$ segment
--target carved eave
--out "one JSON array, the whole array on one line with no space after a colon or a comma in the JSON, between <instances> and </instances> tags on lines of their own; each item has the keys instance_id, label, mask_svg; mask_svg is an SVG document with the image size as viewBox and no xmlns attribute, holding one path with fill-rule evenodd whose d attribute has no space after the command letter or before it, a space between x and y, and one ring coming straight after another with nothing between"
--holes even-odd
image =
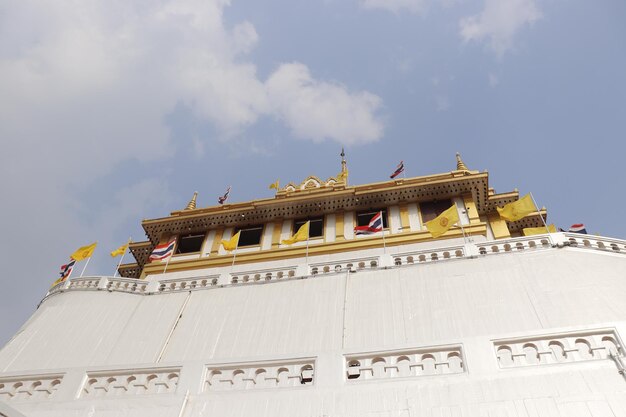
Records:
<instances>
[{"instance_id":1,"label":"carved eave","mask_svg":"<svg viewBox=\"0 0 626 417\"><path fill-rule=\"evenodd\" d=\"M168 217L143 221L142 225L150 242L155 245L163 233L175 234L209 230L218 227L264 223L280 218L293 218L335 213L341 211L359 210L410 202L431 201L471 193L480 214L486 211L488 199L488 174L475 171L453 171L448 173L388 181L358 186L346 186L339 184L328 187L312 188L284 195L278 195L273 198L174 212Z\"/></svg>"},{"instance_id":2,"label":"carved eave","mask_svg":"<svg viewBox=\"0 0 626 417\"><path fill-rule=\"evenodd\" d=\"M527 228L544 227L544 222L547 221L547 212L545 208L543 208L537 212L531 213L525 217L519 220L512 222L507 222L508 228L511 233L520 232L521 234L523 228Z\"/></svg>"},{"instance_id":3,"label":"carved eave","mask_svg":"<svg viewBox=\"0 0 626 417\"><path fill-rule=\"evenodd\" d=\"M141 267L147 262L148 258L155 246L156 242L154 244L150 241L143 241L139 242L134 242L130 243L129 248L130 251Z\"/></svg>"},{"instance_id":4,"label":"carved eave","mask_svg":"<svg viewBox=\"0 0 626 417\"><path fill-rule=\"evenodd\" d=\"M139 278L144 265L140 266L136 263L130 263L128 264L122 264L118 269L120 276L127 278L135 278L135 279Z\"/></svg>"}]
</instances>

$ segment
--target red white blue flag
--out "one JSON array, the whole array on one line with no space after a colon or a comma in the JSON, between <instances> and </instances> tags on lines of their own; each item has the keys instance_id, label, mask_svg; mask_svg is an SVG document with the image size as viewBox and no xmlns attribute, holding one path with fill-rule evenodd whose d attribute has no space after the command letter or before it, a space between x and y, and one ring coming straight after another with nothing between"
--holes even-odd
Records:
<instances>
[{"instance_id":1,"label":"red white blue flag","mask_svg":"<svg viewBox=\"0 0 626 417\"><path fill-rule=\"evenodd\" d=\"M149 261L160 260L170 257L173 253L176 241L176 236L166 243L156 246L149 257Z\"/></svg>"},{"instance_id":2,"label":"red white blue flag","mask_svg":"<svg viewBox=\"0 0 626 417\"><path fill-rule=\"evenodd\" d=\"M392 179L396 177L405 170L404 169L403 161L401 161L398 165L396 169L390 177Z\"/></svg>"},{"instance_id":3,"label":"red white blue flag","mask_svg":"<svg viewBox=\"0 0 626 417\"><path fill-rule=\"evenodd\" d=\"M568 232L572 232L576 233L587 234L587 232L584 224L574 224L569 228Z\"/></svg>"},{"instance_id":4,"label":"red white blue flag","mask_svg":"<svg viewBox=\"0 0 626 417\"><path fill-rule=\"evenodd\" d=\"M60 275L60 281L62 281L66 279L70 276L74 266L77 260L71 259L69 263L61 266Z\"/></svg>"},{"instance_id":5,"label":"red white blue flag","mask_svg":"<svg viewBox=\"0 0 626 417\"><path fill-rule=\"evenodd\" d=\"M354 229L356 235L367 235L383 231L383 226L382 211L374 215L367 226L356 226Z\"/></svg>"},{"instance_id":6,"label":"red white blue flag","mask_svg":"<svg viewBox=\"0 0 626 417\"><path fill-rule=\"evenodd\" d=\"M218 203L220 204L224 204L228 198L231 190L231 186L228 186L227 190L223 196L218 197Z\"/></svg>"}]
</instances>

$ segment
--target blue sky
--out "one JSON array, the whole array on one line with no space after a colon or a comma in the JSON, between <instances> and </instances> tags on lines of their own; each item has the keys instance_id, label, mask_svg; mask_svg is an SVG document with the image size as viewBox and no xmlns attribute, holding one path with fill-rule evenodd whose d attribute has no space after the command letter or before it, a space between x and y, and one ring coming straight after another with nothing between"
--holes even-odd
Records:
<instances>
[{"instance_id":1,"label":"blue sky","mask_svg":"<svg viewBox=\"0 0 626 417\"><path fill-rule=\"evenodd\" d=\"M98 240L99 246L86 274L113 274L115 263L107 253L129 238L144 240L140 219L164 216L185 206L196 189L200 206L210 206L232 184L231 202L271 196L267 186L278 177L283 184L313 175L325 178L338 173L340 148L345 145L352 184L385 180L401 158L405 161L408 176L445 172L455 167L454 153L460 151L469 168L489 171L496 191L532 191L539 204L548 207L550 220L562 228L583 221L590 232L626 239L626 227L620 207L626 203L622 181L626 159L624 137L626 118L626 5L624 1L506 0L231 0L42 2L0 0L0 162L2 203L0 256L4 268L0 307L0 344L7 340L31 314L73 249Z\"/></svg>"}]
</instances>

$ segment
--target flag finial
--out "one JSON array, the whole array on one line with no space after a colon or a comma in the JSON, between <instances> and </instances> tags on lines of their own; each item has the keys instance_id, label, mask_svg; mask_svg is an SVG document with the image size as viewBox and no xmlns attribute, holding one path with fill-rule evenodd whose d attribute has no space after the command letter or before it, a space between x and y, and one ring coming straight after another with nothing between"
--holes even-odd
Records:
<instances>
[{"instance_id":1,"label":"flag finial","mask_svg":"<svg viewBox=\"0 0 626 417\"><path fill-rule=\"evenodd\" d=\"M457 166L457 170L460 171L469 171L469 170L462 160L461 157L460 153L457 152L456 154Z\"/></svg>"},{"instance_id":2,"label":"flag finial","mask_svg":"<svg viewBox=\"0 0 626 417\"><path fill-rule=\"evenodd\" d=\"M348 174L347 163L345 158L345 154L344 147L342 147L342 150L340 154L341 158L341 171L339 175L337 177L338 180L343 182L347 184L348 178Z\"/></svg>"},{"instance_id":3,"label":"flag finial","mask_svg":"<svg viewBox=\"0 0 626 417\"><path fill-rule=\"evenodd\" d=\"M184 210L191 210L196 209L196 201L198 193L199 192L195 191L193 196L190 202L189 202Z\"/></svg>"}]
</instances>

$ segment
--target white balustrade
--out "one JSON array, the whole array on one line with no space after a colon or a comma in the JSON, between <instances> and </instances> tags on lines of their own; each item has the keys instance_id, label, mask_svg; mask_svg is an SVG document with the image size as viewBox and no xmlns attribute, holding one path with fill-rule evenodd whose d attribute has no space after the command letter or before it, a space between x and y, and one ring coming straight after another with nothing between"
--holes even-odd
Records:
<instances>
[{"instance_id":1,"label":"white balustrade","mask_svg":"<svg viewBox=\"0 0 626 417\"><path fill-rule=\"evenodd\" d=\"M158 291L161 292L188 291L207 288L219 285L219 275L211 275L209 276L204 276L187 278L171 279L159 281Z\"/></svg>"},{"instance_id":2,"label":"white balustrade","mask_svg":"<svg viewBox=\"0 0 626 417\"><path fill-rule=\"evenodd\" d=\"M306 359L249 363L233 363L218 365L208 365L205 370L204 392L217 391L242 390L265 388L298 387L312 385L314 379L315 359Z\"/></svg>"},{"instance_id":3,"label":"white balustrade","mask_svg":"<svg viewBox=\"0 0 626 417\"><path fill-rule=\"evenodd\" d=\"M464 246L451 246L453 247L439 248L393 254L392 256L395 266L409 265L454 259L460 259L467 256Z\"/></svg>"},{"instance_id":4,"label":"white balustrade","mask_svg":"<svg viewBox=\"0 0 626 417\"><path fill-rule=\"evenodd\" d=\"M461 346L440 346L438 347L425 347L399 351L384 351L360 354L353 354L345 356L346 378L350 381L358 381L374 379L384 379L406 377L413 377L433 375L455 374L465 372L464 360Z\"/></svg>"},{"instance_id":5,"label":"white balustrade","mask_svg":"<svg viewBox=\"0 0 626 417\"><path fill-rule=\"evenodd\" d=\"M109 371L88 373L81 391L81 397L102 397L126 395L159 394L175 393L177 387L180 374L180 368L153 368L149 369L144 369L117 371Z\"/></svg>"},{"instance_id":6,"label":"white balustrade","mask_svg":"<svg viewBox=\"0 0 626 417\"><path fill-rule=\"evenodd\" d=\"M229 283L234 284L242 284L263 281L272 281L291 278L295 277L297 268L296 266L289 266L280 268L254 270L230 273L230 278Z\"/></svg>"},{"instance_id":7,"label":"white balustrade","mask_svg":"<svg viewBox=\"0 0 626 417\"><path fill-rule=\"evenodd\" d=\"M32 399L35 400L45 400L53 397L63 379L63 375L58 374L54 375L46 375L38 376L18 377L0 378L0 400L5 401L19 401Z\"/></svg>"},{"instance_id":8,"label":"white balustrade","mask_svg":"<svg viewBox=\"0 0 626 417\"><path fill-rule=\"evenodd\" d=\"M564 333L494 341L494 346L499 366L503 368L550 364L556 363L573 362L602 359L608 359L611 355L618 356L624 355L623 349L614 330L599 330L573 333Z\"/></svg>"}]
</instances>

